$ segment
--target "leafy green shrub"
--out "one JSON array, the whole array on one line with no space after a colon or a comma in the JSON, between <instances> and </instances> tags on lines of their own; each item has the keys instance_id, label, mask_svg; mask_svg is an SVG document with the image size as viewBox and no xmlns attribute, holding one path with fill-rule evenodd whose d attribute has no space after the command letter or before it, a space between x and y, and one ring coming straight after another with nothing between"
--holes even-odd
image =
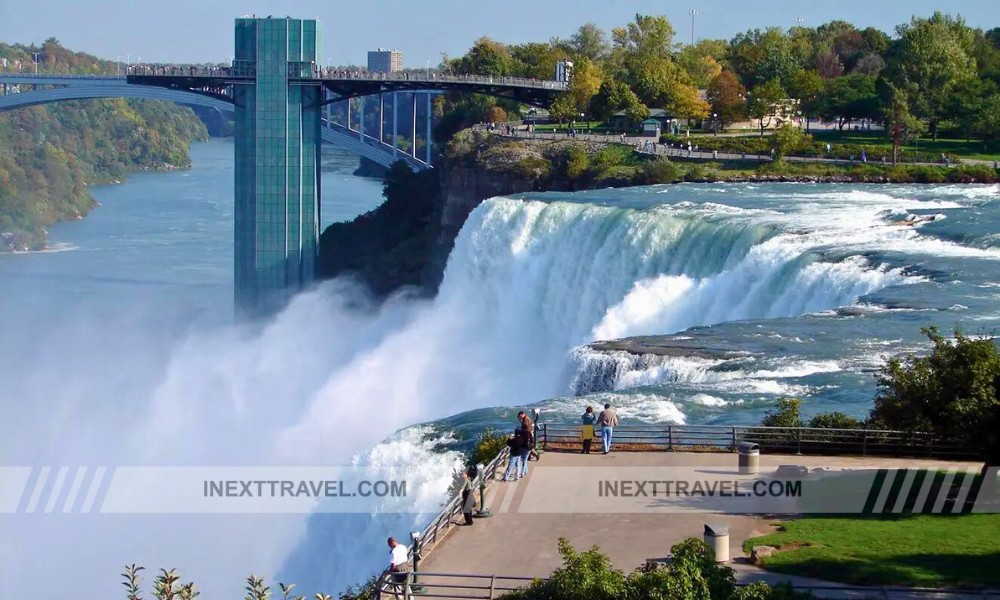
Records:
<instances>
[{"instance_id":1,"label":"leafy green shrub","mask_svg":"<svg viewBox=\"0 0 1000 600\"><path fill-rule=\"evenodd\" d=\"M584 176L590 167L590 160L585 149L579 146L575 145L566 149L566 176L572 181L578 180Z\"/></svg>"},{"instance_id":2,"label":"leafy green shrub","mask_svg":"<svg viewBox=\"0 0 1000 600\"><path fill-rule=\"evenodd\" d=\"M794 398L786 398L779 401L777 407L773 410L768 412L762 420L761 425L768 427L802 427L803 423L800 413L800 409L802 400Z\"/></svg>"},{"instance_id":3,"label":"leafy green shrub","mask_svg":"<svg viewBox=\"0 0 1000 600\"><path fill-rule=\"evenodd\" d=\"M646 162L643 166L643 174L644 182L648 184L656 184L671 183L683 179L684 171L674 163L667 159L656 159Z\"/></svg>"},{"instance_id":4,"label":"leafy green shrub","mask_svg":"<svg viewBox=\"0 0 1000 600\"><path fill-rule=\"evenodd\" d=\"M929 431L943 438L970 448L979 448L988 465L1000 465L1000 351L992 338L969 337L956 330L953 339L944 338L935 327L921 329L934 346L931 353L924 357L911 356L890 358L877 375L877 392L869 421L890 429Z\"/></svg>"},{"instance_id":5,"label":"leafy green shrub","mask_svg":"<svg viewBox=\"0 0 1000 600\"><path fill-rule=\"evenodd\" d=\"M947 181L953 183L995 183L998 179L998 173L996 169L983 165L961 165L947 170Z\"/></svg>"},{"instance_id":6,"label":"leafy green shrub","mask_svg":"<svg viewBox=\"0 0 1000 600\"><path fill-rule=\"evenodd\" d=\"M507 435L494 428L487 428L481 432L469 454L468 461L472 464L487 464L501 452L506 447Z\"/></svg>"},{"instance_id":7,"label":"leafy green shrub","mask_svg":"<svg viewBox=\"0 0 1000 600\"><path fill-rule=\"evenodd\" d=\"M517 161L514 166L513 170L516 175L527 179L533 179L537 180L549 178L551 170L551 162L539 156L527 156Z\"/></svg>"},{"instance_id":8,"label":"leafy green shrub","mask_svg":"<svg viewBox=\"0 0 1000 600\"><path fill-rule=\"evenodd\" d=\"M823 413L813 416L808 423L808 427L815 428L844 429L860 429L866 426L864 422L839 411L827 413Z\"/></svg>"},{"instance_id":9,"label":"leafy green shrub","mask_svg":"<svg viewBox=\"0 0 1000 600\"><path fill-rule=\"evenodd\" d=\"M620 570L614 569L609 558L596 546L584 552L577 552L564 537L559 542L559 551L563 558L563 566L559 568L546 580L536 580L526 587L503 595L502 600L608 600L629 599L672 600L678 598L724 600L735 597L735 574L731 568L716 564L713 551L701 540L692 537L671 547L672 560L667 565L641 568L626 576Z\"/></svg>"}]
</instances>

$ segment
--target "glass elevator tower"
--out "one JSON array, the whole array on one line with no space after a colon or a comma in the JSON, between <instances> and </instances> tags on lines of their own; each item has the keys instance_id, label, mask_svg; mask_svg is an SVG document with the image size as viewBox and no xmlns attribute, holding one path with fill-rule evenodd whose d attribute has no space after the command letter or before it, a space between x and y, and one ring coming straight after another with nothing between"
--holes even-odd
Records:
<instances>
[{"instance_id":1,"label":"glass elevator tower","mask_svg":"<svg viewBox=\"0 0 1000 600\"><path fill-rule=\"evenodd\" d=\"M280 309L291 295L310 283L315 278L319 230L320 159L322 86L310 81L321 53L321 33L318 21L286 18L241 18L236 21L233 73L239 82L234 86L235 122L235 292L237 308L244 314L261 314Z\"/></svg>"}]
</instances>

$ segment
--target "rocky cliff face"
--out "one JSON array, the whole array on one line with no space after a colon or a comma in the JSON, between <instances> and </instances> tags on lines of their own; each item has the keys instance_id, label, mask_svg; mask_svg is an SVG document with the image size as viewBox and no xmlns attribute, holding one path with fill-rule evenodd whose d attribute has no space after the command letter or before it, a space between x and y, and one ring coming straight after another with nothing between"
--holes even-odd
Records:
<instances>
[{"instance_id":1,"label":"rocky cliff face","mask_svg":"<svg viewBox=\"0 0 1000 600\"><path fill-rule=\"evenodd\" d=\"M471 212L482 202L495 196L509 196L531 191L564 191L610 185L608 180L574 181L565 176L565 143L549 141L511 141L493 136L474 135L463 131L449 145L435 170L411 174L406 167L391 167L386 176L386 202L373 212L359 217L351 223L331 225L322 235L320 254L320 276L327 277L350 274L364 281L376 295L384 297L404 287L414 288L422 295L434 295L442 280L449 253L460 230Z\"/></svg>"}]
</instances>

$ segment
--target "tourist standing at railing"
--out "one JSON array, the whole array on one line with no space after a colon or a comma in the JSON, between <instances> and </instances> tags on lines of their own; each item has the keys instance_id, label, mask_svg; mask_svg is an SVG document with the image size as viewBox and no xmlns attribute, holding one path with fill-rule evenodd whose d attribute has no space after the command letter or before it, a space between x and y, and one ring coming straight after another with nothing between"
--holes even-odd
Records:
<instances>
[{"instance_id":1,"label":"tourist standing at railing","mask_svg":"<svg viewBox=\"0 0 1000 600\"><path fill-rule=\"evenodd\" d=\"M409 559L409 551L407 546L398 543L393 536L387 539L390 555L390 562L389 569L394 590L394 594L398 594L407 583L408 573L406 566Z\"/></svg>"},{"instance_id":2,"label":"tourist standing at railing","mask_svg":"<svg viewBox=\"0 0 1000 600\"><path fill-rule=\"evenodd\" d=\"M462 500L462 511L464 519L464 525L469 526L473 525L473 511L475 503L474 487L473 482L478 474L478 470L475 465L471 465L467 469L463 471L463 485L461 494Z\"/></svg>"},{"instance_id":3,"label":"tourist standing at railing","mask_svg":"<svg viewBox=\"0 0 1000 600\"><path fill-rule=\"evenodd\" d=\"M611 448L613 431L614 427L618 426L618 418L615 409L611 407L610 403L606 403L603 410L598 417L597 423L602 427L602 435L603 453L608 454Z\"/></svg>"},{"instance_id":4,"label":"tourist standing at railing","mask_svg":"<svg viewBox=\"0 0 1000 600\"><path fill-rule=\"evenodd\" d=\"M517 481L521 470L521 463L523 454L527 444L526 438L519 426L508 439L507 444L510 450L508 465L502 481Z\"/></svg>"},{"instance_id":5,"label":"tourist standing at railing","mask_svg":"<svg viewBox=\"0 0 1000 600\"><path fill-rule=\"evenodd\" d=\"M596 417L592 406L588 406L583 414L581 418L582 422L581 436L582 444L582 453L589 454L592 442L595 435L595 427Z\"/></svg>"}]
</instances>

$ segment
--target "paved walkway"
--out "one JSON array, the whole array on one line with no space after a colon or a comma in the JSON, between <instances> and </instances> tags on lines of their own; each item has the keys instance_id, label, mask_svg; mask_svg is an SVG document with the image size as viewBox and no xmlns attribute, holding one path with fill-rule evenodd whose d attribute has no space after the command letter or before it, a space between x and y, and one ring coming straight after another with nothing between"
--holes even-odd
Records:
<instances>
[{"instance_id":1,"label":"paved walkway","mask_svg":"<svg viewBox=\"0 0 1000 600\"><path fill-rule=\"evenodd\" d=\"M420 564L420 570L429 573L465 573L536 577L545 577L561 564L557 548L557 538L566 537L579 551L597 545L610 556L615 567L628 572L651 560L666 558L674 544L690 537L702 538L705 524L723 522L730 527L729 548L739 580L746 582L764 580L772 583L791 579L800 585L838 585L804 578L793 578L760 570L749 564L741 548L746 539L775 531L776 520L768 515L712 514L691 511L613 513L555 512L552 507L560 499L549 497L550 502L540 504L528 490L578 490L580 469L591 470L595 467L622 469L624 473L636 468L677 468L708 477L734 478L737 454L678 452L587 454L548 452L538 463L532 461L528 476L518 482L494 482L487 493L487 506L493 510L493 517L476 520L474 526L457 528ZM780 465L802 465L811 469L934 468L954 467L968 469L979 468L975 463L882 458L761 455L761 474L772 472ZM882 588L831 592L823 597L852 598L876 595L886 597ZM909 597L892 595L892 599Z\"/></svg>"},{"instance_id":2,"label":"paved walkway","mask_svg":"<svg viewBox=\"0 0 1000 600\"><path fill-rule=\"evenodd\" d=\"M506 135L500 128L492 133L498 135L521 139L562 140L586 141L600 143L623 143L633 146L641 154L654 155L672 158L680 158L703 161L745 161L761 163L771 162L772 158L768 155L730 153L706 151L688 151L686 147L672 147L667 144L657 143L654 150L645 148L646 142L655 141L652 137L626 136L623 141L621 135L595 134L579 133L572 137L563 132L527 132L520 125L511 136ZM786 156L784 160L790 162L835 164L846 165L858 165L863 164L861 160L853 160L818 157ZM981 165L995 168L999 161L964 158L955 158L950 165ZM899 164L904 165L947 166L940 162L915 162L907 161ZM877 160L868 160L869 165L890 165ZM697 138L692 138L692 143L697 145Z\"/></svg>"}]
</instances>

